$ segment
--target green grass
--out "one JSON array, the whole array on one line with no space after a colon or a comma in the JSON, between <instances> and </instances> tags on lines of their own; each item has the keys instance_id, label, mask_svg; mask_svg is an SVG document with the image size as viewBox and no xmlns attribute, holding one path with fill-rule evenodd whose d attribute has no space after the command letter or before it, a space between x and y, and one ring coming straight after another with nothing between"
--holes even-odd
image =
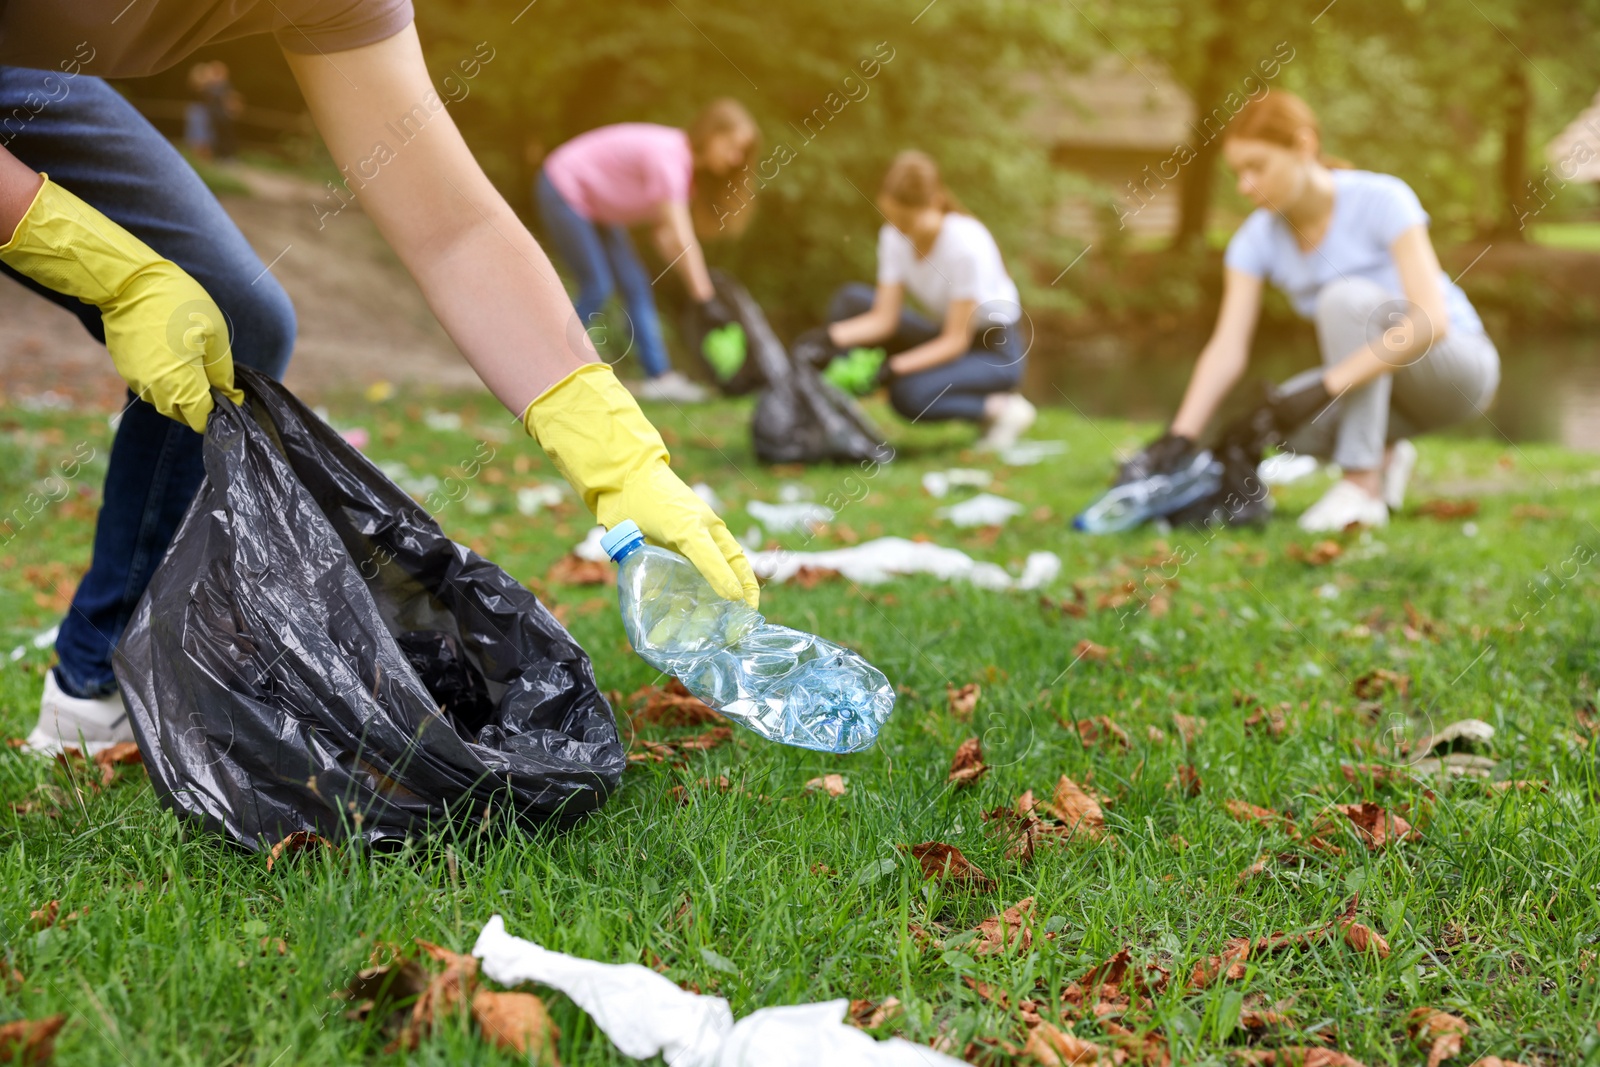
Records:
<instances>
[{"instance_id":1,"label":"green grass","mask_svg":"<svg viewBox=\"0 0 1600 1067\"><path fill-rule=\"evenodd\" d=\"M0 937L22 984L0 983L0 1020L67 1013L57 1059L75 1065L399 1062L331 996L364 964L374 942L424 938L464 951L493 912L515 933L556 949L612 962L658 954L671 977L726 996L739 1016L761 1006L838 997L900 997L908 1011L887 1028L914 1040L1023 1039L1021 1022L962 983L964 975L1049 1003L1070 980L1123 947L1182 976L1231 937L1304 930L1330 919L1359 891L1361 918L1393 945L1388 960L1358 956L1337 940L1251 962L1246 978L1188 995L1177 982L1128 1025L1163 1034L1175 1063L1227 1063L1246 1038L1229 1024L1241 1008L1279 1005L1295 1025L1266 1044L1301 1043L1320 1030L1365 1064L1423 1064L1404 1032L1405 1012L1426 1003L1469 1020L1462 1065L1490 1053L1532 1064L1595 1062L1600 869L1593 748L1574 715L1600 679L1597 590L1593 551L1596 460L1552 447L1454 440L1423 441L1419 493L1479 498L1475 527L1409 514L1314 568L1286 551L1311 542L1282 517L1267 531L1075 536L1067 520L1102 485L1114 448L1135 445L1150 429L1048 411L1033 436L1069 441L1067 455L1014 470L969 452L970 429L895 424L900 460L867 479L859 469L813 469L793 480L849 500L818 545L841 545L840 535L922 534L1014 568L1030 550L1056 550L1066 565L1052 601L1082 585L1091 610L1077 619L1026 595L911 579L867 589L837 581L765 591L768 617L853 645L904 688L894 717L873 751L840 758L765 744L750 735L674 766L633 766L605 809L567 833L420 841L401 855L309 854L279 867L177 824L136 768L54 816L10 808L59 779L50 766L0 748ZM514 510L515 488L555 476L530 444L507 437L465 498L440 513L447 528L524 579L538 579L589 527L575 509L526 519ZM401 398L373 406L358 398L330 404L336 422L372 430L371 455L443 477L509 423L487 398ZM50 581L70 583L88 560L94 492L44 508L0 553L0 654L56 620ZM1367 789L1348 785L1338 764L1378 760L1371 747L1470 716L1493 723L1497 778L1541 779L1547 791L1496 793L1477 782ZM1368 799L1409 808L1423 840L1369 853L1348 835L1338 858L1312 852L1242 886L1237 876L1263 852L1296 851L1287 836L1227 817L1226 798L1293 811L1304 822L1329 803ZM780 477L753 462L739 404L656 411L683 474L710 482L742 536L748 499L775 500ZM1020 867L980 817L1029 789L1046 796L1062 773L1107 795L1112 845L1062 847ZM82 441L99 454L78 484L96 488L109 441L103 418L10 410L0 420L0 498L13 508ZM992 541L937 521L918 480L930 468L992 466L1001 492L1029 508ZM627 648L607 589L550 586L605 688L629 692L655 677ZM907 930L914 923L947 939L1031 895L1042 935L1027 956L976 957L968 944L921 950ZM953 843L998 883L993 892L961 892L926 882L896 846L931 840ZM48 652L0 662L0 730L19 737L33 724ZM1094 608L1097 596L1147 575L1146 557L1180 553L1168 611ZM550 997L567 1065L626 1063L567 1000ZM516 1063L452 1020L411 1058L423 1064ZM956 745L976 734L992 769L971 788L953 792L944 779ZM1131 735L1128 751L1085 747L1062 721L1106 714ZM1363 710L1351 681L1378 666L1408 675L1410 691ZM1283 735L1247 731L1235 690L1289 710ZM34 932L28 913L53 899L88 914L65 928ZM971 723L951 717L945 687L973 681L983 690ZM419 418L427 406L465 412L463 431L427 431ZM837 800L802 793L806 780L837 771L850 785ZM1191 799L1165 786L1183 762L1196 766L1205 790ZM1323 489L1320 475L1282 493L1290 517ZM1202 716L1207 728L1186 747L1172 714ZM1112 649L1105 662L1073 658L1084 638ZM738 788L725 794L691 786L721 774ZM690 784L687 806L669 791Z\"/></svg>"},{"instance_id":2,"label":"green grass","mask_svg":"<svg viewBox=\"0 0 1600 1067\"><path fill-rule=\"evenodd\" d=\"M1571 222L1536 224L1530 228L1530 237L1535 243L1549 247L1585 251L1600 251L1600 222L1590 221Z\"/></svg>"}]
</instances>

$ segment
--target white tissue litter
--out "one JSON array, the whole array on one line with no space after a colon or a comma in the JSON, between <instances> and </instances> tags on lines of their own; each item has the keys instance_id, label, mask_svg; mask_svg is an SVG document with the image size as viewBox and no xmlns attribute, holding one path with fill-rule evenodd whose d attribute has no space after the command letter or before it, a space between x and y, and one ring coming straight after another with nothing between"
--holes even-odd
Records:
<instances>
[{"instance_id":1,"label":"white tissue litter","mask_svg":"<svg viewBox=\"0 0 1600 1067\"><path fill-rule=\"evenodd\" d=\"M665 977L639 964L608 964L558 953L508 934L499 914L489 919L472 949L487 977L507 987L531 981L563 992L585 1011L623 1054L638 1060L661 1054L668 1067L809 1067L823 1063L832 1067L959 1067L961 1061L895 1037L881 1042L842 1022L850 1002L842 1000L760 1009L736 1022L725 999L686 992Z\"/></svg>"},{"instance_id":2,"label":"white tissue litter","mask_svg":"<svg viewBox=\"0 0 1600 1067\"><path fill-rule=\"evenodd\" d=\"M1313 474L1319 469L1320 463L1314 456L1296 453L1280 453L1266 458L1258 467L1257 475L1263 483L1269 486L1287 485L1303 479Z\"/></svg>"},{"instance_id":3,"label":"white tissue litter","mask_svg":"<svg viewBox=\"0 0 1600 1067\"><path fill-rule=\"evenodd\" d=\"M602 525L596 525L589 530L583 541L573 548L573 554L583 560L596 562L609 560L609 556L601 546L601 542L606 532L606 528Z\"/></svg>"},{"instance_id":4,"label":"white tissue litter","mask_svg":"<svg viewBox=\"0 0 1600 1067\"><path fill-rule=\"evenodd\" d=\"M958 504L936 510L936 515L960 527L1001 525L1024 510L1024 506L1015 501L989 493L982 493Z\"/></svg>"},{"instance_id":5,"label":"white tissue litter","mask_svg":"<svg viewBox=\"0 0 1600 1067\"><path fill-rule=\"evenodd\" d=\"M560 503L564 495L562 486L552 483L542 483L518 488L516 492L516 504L518 512L525 516L535 515L544 508Z\"/></svg>"},{"instance_id":6,"label":"white tissue litter","mask_svg":"<svg viewBox=\"0 0 1600 1067\"><path fill-rule=\"evenodd\" d=\"M952 488L986 488L993 480L993 474L987 470L966 468L956 468L951 470L927 472L923 475L921 483L924 490L935 498L944 498Z\"/></svg>"},{"instance_id":7,"label":"white tissue litter","mask_svg":"<svg viewBox=\"0 0 1600 1067\"><path fill-rule=\"evenodd\" d=\"M848 580L861 584L876 584L890 580L893 576L927 573L946 581L964 580L985 589L998 590L1016 589L1029 590L1044 587L1059 575L1062 561L1052 552L1033 552L1027 557L1021 577L1015 578L996 563L977 561L958 549L896 537L884 537L846 548L809 552L781 550L749 552L752 568L762 580L781 583L791 579L804 568L836 571Z\"/></svg>"},{"instance_id":8,"label":"white tissue litter","mask_svg":"<svg viewBox=\"0 0 1600 1067\"><path fill-rule=\"evenodd\" d=\"M746 506L748 513L764 525L768 531L780 533L812 528L831 521L834 517L833 510L820 504L798 501L773 504L753 499Z\"/></svg>"},{"instance_id":9,"label":"white tissue litter","mask_svg":"<svg viewBox=\"0 0 1600 1067\"><path fill-rule=\"evenodd\" d=\"M27 642L14 648L9 654L9 660L14 662L21 659L27 652L30 647L36 650L44 649L53 646L58 634L58 626L53 626L37 634Z\"/></svg>"},{"instance_id":10,"label":"white tissue litter","mask_svg":"<svg viewBox=\"0 0 1600 1067\"><path fill-rule=\"evenodd\" d=\"M794 503L813 499L814 494L811 488L803 483L793 482L783 482L778 489L778 498L781 503Z\"/></svg>"},{"instance_id":11,"label":"white tissue litter","mask_svg":"<svg viewBox=\"0 0 1600 1067\"><path fill-rule=\"evenodd\" d=\"M999 451L998 455L1002 462L1011 466L1024 466L1037 464L1048 458L1065 453L1069 448L1067 442L1056 440L1024 440Z\"/></svg>"}]
</instances>

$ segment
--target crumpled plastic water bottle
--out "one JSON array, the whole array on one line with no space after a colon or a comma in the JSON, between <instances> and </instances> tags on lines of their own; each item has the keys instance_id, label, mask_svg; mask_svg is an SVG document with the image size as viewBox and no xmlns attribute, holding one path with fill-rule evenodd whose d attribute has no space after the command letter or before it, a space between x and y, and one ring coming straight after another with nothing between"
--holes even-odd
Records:
<instances>
[{"instance_id":1,"label":"crumpled plastic water bottle","mask_svg":"<svg viewBox=\"0 0 1600 1067\"><path fill-rule=\"evenodd\" d=\"M729 718L773 741L838 754L869 748L894 707L895 693L885 676L855 653L814 635L771 624L746 603L720 598L688 560L669 550L646 544L637 523L625 519L604 536L601 546L618 565L618 598L625 630L634 650L653 667L677 677L688 691Z\"/></svg>"},{"instance_id":2,"label":"crumpled plastic water bottle","mask_svg":"<svg viewBox=\"0 0 1600 1067\"><path fill-rule=\"evenodd\" d=\"M1186 466L1168 473L1156 474L1112 488L1073 519L1074 529L1094 534L1114 533L1131 529L1148 520L1169 515L1217 491L1221 484L1223 465L1208 449L1196 454Z\"/></svg>"}]
</instances>

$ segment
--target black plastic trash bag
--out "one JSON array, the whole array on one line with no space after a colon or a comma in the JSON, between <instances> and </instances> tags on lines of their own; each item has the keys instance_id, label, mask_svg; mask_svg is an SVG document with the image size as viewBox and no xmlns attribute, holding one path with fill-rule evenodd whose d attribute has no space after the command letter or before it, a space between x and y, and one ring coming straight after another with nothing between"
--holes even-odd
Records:
<instances>
[{"instance_id":1,"label":"black plastic trash bag","mask_svg":"<svg viewBox=\"0 0 1600 1067\"><path fill-rule=\"evenodd\" d=\"M746 335L750 362L755 364L764 385L751 420L752 446L758 458L765 463L882 462L891 452L882 433L851 396L824 380L816 367L792 358L750 293L738 282L724 275L717 278L717 293L732 308Z\"/></svg>"},{"instance_id":2,"label":"black plastic trash bag","mask_svg":"<svg viewBox=\"0 0 1600 1067\"><path fill-rule=\"evenodd\" d=\"M163 804L256 850L300 831L376 843L509 809L522 824L563 823L598 808L617 786L627 761L614 716L597 688L589 659L535 596L498 567L450 540L418 505L276 382L240 367L237 382L250 398L243 409L219 398L203 442L206 478L120 644L115 668L145 764Z\"/></svg>"},{"instance_id":3,"label":"black plastic trash bag","mask_svg":"<svg viewBox=\"0 0 1600 1067\"><path fill-rule=\"evenodd\" d=\"M700 304L691 300L685 304L680 322L684 339L706 368L721 393L728 396L746 395L762 387L767 380L763 369L767 362L763 355L751 351L756 342L752 341L750 328L745 322L747 308L756 308L756 314L760 315L759 308L740 283L721 270L713 268L708 272L715 292L737 316L736 323L742 332L743 359L717 357L713 350L715 342L713 334L727 328L717 326L707 319ZM742 308L739 297L741 293L744 299Z\"/></svg>"}]
</instances>

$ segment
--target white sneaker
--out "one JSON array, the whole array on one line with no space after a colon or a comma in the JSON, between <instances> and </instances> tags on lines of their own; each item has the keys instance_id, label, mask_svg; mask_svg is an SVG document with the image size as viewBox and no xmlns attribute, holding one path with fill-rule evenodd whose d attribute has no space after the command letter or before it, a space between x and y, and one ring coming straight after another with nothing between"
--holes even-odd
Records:
<instances>
[{"instance_id":1,"label":"white sneaker","mask_svg":"<svg viewBox=\"0 0 1600 1067\"><path fill-rule=\"evenodd\" d=\"M1384 501L1372 496L1348 480L1341 480L1328 490L1322 498L1303 513L1298 520L1299 527L1307 532L1320 533L1339 532L1353 525L1379 527L1387 525L1389 514Z\"/></svg>"},{"instance_id":2,"label":"white sneaker","mask_svg":"<svg viewBox=\"0 0 1600 1067\"><path fill-rule=\"evenodd\" d=\"M1418 455L1415 445L1408 439L1401 439L1392 446L1388 462L1385 467L1383 478L1383 500L1391 512L1397 512L1402 509L1408 484L1416 466Z\"/></svg>"},{"instance_id":3,"label":"white sneaker","mask_svg":"<svg viewBox=\"0 0 1600 1067\"><path fill-rule=\"evenodd\" d=\"M636 394L640 399L694 404L705 402L710 394L704 387L692 381L676 370L670 370L661 375L645 380L637 389Z\"/></svg>"},{"instance_id":4,"label":"white sneaker","mask_svg":"<svg viewBox=\"0 0 1600 1067\"><path fill-rule=\"evenodd\" d=\"M57 684L54 669L47 673L38 724L26 739L24 750L44 756L56 756L66 747L73 747L90 757L115 744L134 740L130 719L120 693L93 699L75 698L65 693Z\"/></svg>"},{"instance_id":5,"label":"white sneaker","mask_svg":"<svg viewBox=\"0 0 1600 1067\"><path fill-rule=\"evenodd\" d=\"M1036 408L1019 393L1004 394L1004 404L998 414L985 422L983 435L976 444L977 449L983 451L1001 451L1014 445L1036 420Z\"/></svg>"}]
</instances>

